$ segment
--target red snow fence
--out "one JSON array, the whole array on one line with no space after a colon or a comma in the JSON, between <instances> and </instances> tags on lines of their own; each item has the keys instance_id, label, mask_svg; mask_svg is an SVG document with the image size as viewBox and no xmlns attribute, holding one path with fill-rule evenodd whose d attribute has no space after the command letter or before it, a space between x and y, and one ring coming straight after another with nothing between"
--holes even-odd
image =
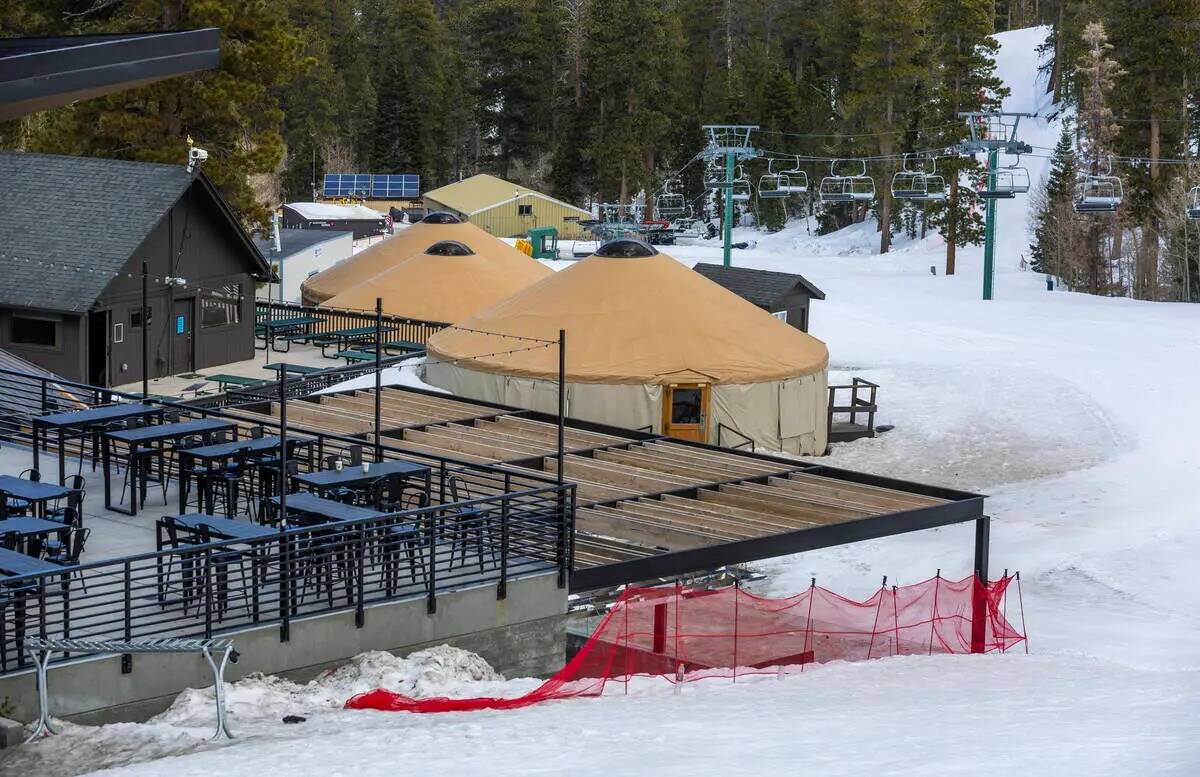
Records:
<instances>
[{"instance_id":1,"label":"red snow fence","mask_svg":"<svg viewBox=\"0 0 1200 777\"><path fill-rule=\"evenodd\" d=\"M882 587L865 601L855 601L814 585L802 593L781 599L759 597L734 586L715 590L680 587L626 588L572 660L535 690L516 698L411 698L381 688L352 697L345 705L347 709L369 709L421 713L519 708L554 699L600 695L610 681L626 687L631 676L660 676L675 684L714 677L801 672L806 664L843 660L857 661L890 656L1003 652L1025 641L1025 636L1006 619L1006 595L1016 576L984 584L973 576L954 582L938 576L912 586Z\"/></svg>"}]
</instances>

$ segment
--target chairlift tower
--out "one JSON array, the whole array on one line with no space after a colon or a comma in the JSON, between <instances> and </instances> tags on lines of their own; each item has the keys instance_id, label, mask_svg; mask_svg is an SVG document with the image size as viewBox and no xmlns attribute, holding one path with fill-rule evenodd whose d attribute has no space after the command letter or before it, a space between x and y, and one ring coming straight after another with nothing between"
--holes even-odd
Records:
<instances>
[{"instance_id":1,"label":"chairlift tower","mask_svg":"<svg viewBox=\"0 0 1200 777\"><path fill-rule=\"evenodd\" d=\"M994 190L997 183L998 156L1000 152L1017 155L1032 152L1032 147L1018 139L1018 127L1021 118L1034 118L1036 113L995 112L959 112L959 117L966 120L971 137L957 145L960 153L972 155L983 151L988 154L987 170L989 190ZM995 226L995 198L988 197L985 203L985 231L983 281L983 300L993 299Z\"/></svg>"},{"instance_id":2,"label":"chairlift tower","mask_svg":"<svg viewBox=\"0 0 1200 777\"><path fill-rule=\"evenodd\" d=\"M751 159L757 156L757 151L751 144L751 133L758 129L758 125L703 125L708 137L708 142L702 153L703 157L711 163L724 158L725 176L719 188L723 191L723 215L722 222L723 244L723 266L731 266L731 234L733 215L733 195L735 163L745 159Z\"/></svg>"}]
</instances>

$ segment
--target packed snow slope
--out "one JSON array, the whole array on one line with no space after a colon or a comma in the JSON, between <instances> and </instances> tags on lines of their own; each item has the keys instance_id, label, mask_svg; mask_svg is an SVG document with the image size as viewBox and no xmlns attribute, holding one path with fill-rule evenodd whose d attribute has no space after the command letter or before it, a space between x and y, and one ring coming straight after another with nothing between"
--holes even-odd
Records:
<instances>
[{"instance_id":1,"label":"packed snow slope","mask_svg":"<svg viewBox=\"0 0 1200 777\"><path fill-rule=\"evenodd\" d=\"M961 251L957 276L945 277L941 239L902 242L887 256L874 255L878 237L870 223L817 238L800 222L773 236L745 230L737 237L759 241L753 250L734 252L736 265L801 272L828 294L813 306L811 331L830 345L833 380L859 374L882 385L880 421L896 427L876 439L835 446L830 464L986 492L992 525L992 570L1020 569L1032 655L900 658L818 667L795 678L697 682L676 697L662 681L639 682L598 699L556 702L517 711L430 715L337 711L337 696L379 679L405 693L460 695L519 694L534 686L529 680L500 683L467 657L442 654L400 659L364 658L345 674L299 690L258 678L231 689L233 745L206 745L212 711L193 693L155 723L86 729L17 752L0 763L0 773L54 775L118 766L105 774L250 777L274 774L381 776L416 770L444 775L666 774L979 775L1002 771L1027 775L1200 775L1200 743L1193 730L1200 711L1200 633L1190 593L1200 549L1196 494L1200 476L1200 306L1099 298L1045 289L1044 279L1017 268L1028 243L1023 198L998 203L1000 245L994 301L981 302L981 250ZM813 575L826 587L859 597L877 586L882 575L899 584L925 579L938 568L953 578L971 573L972 526L960 526L763 562L765 591L781 594L804 588ZM1044 88L1032 78L1042 29L1001 34L1000 74L1014 91L1005 107L1030 111L1045 108ZM683 262L720 262L719 246L705 242L668 251ZM1026 120L1021 125L1032 145L1050 145L1058 129L1051 122ZM278 721L287 711L310 716L307 723L287 727Z\"/></svg>"}]
</instances>

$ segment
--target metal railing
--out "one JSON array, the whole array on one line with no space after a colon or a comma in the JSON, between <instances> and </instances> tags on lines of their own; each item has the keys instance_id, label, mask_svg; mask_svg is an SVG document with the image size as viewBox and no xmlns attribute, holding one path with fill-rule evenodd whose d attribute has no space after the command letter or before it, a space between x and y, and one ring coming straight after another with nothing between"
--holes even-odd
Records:
<instances>
[{"instance_id":1,"label":"metal railing","mask_svg":"<svg viewBox=\"0 0 1200 777\"><path fill-rule=\"evenodd\" d=\"M321 432L288 423L288 436L311 439L314 468L331 455L349 459L352 447L367 461L408 460L430 465L429 506L370 519L313 527L291 527L269 540L214 542L85 564L47 574L0 577L0 673L23 665L19 642L26 635L57 639L84 637L118 639L157 636L205 636L258 623L278 621L284 630L292 617L355 608L360 624L365 605L423 595L433 610L438 594L463 585L494 584L503 598L509 578L529 572L557 570L559 584L565 586L571 565L576 487L528 470L473 463L371 443L362 437ZM153 399L0 368L0 439L31 446L33 416L126 401L143 401L188 418L212 417L233 420L241 433L259 427L265 435L279 432L277 419L243 409L215 409ZM82 431L65 436L63 446L68 457L94 457L91 435ZM173 597L158 593L173 575L181 580ZM41 447L56 458L58 441L41 439ZM309 590L323 585L321 601Z\"/></svg>"},{"instance_id":2,"label":"metal railing","mask_svg":"<svg viewBox=\"0 0 1200 777\"><path fill-rule=\"evenodd\" d=\"M878 407L876 403L877 392L879 385L861 378L854 377L850 385L829 385L828 416L828 430L832 434L835 422L835 414L847 416L850 424L857 424L859 415L864 413L867 417L865 427L870 436L874 436L874 420ZM849 404L838 404L839 395L849 392Z\"/></svg>"},{"instance_id":3,"label":"metal railing","mask_svg":"<svg viewBox=\"0 0 1200 777\"><path fill-rule=\"evenodd\" d=\"M30 664L21 646L26 636L53 639L129 640L166 636L207 638L256 625L278 623L285 631L293 618L353 610L357 625L363 625L368 606L402 599L425 598L429 612L436 611L438 595L468 586L494 585L503 599L509 580L529 574L552 572L569 564L569 553L562 541L559 491L549 486L412 510L377 518L283 528L264 539L185 544L143 554L67 567L60 572L5 577L0 588L0 672L14 671Z\"/></svg>"},{"instance_id":4,"label":"metal railing","mask_svg":"<svg viewBox=\"0 0 1200 777\"><path fill-rule=\"evenodd\" d=\"M309 331L316 336L337 330L375 326L376 315L371 311L307 306L303 304L256 300L256 321L262 321L268 318L275 320L296 317L310 317L320 319ZM408 318L384 313L382 319L385 326L393 328L386 335L386 340L401 340L424 345L429 337L451 324Z\"/></svg>"}]
</instances>

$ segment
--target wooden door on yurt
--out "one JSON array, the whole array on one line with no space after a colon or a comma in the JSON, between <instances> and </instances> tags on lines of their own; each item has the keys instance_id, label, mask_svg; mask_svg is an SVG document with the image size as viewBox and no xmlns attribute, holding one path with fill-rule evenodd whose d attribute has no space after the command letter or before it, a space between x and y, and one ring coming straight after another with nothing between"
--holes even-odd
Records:
<instances>
[{"instance_id":1,"label":"wooden door on yurt","mask_svg":"<svg viewBox=\"0 0 1200 777\"><path fill-rule=\"evenodd\" d=\"M709 410L710 388L709 384L697 383L682 383L665 386L663 400L663 434L682 439L700 442L707 442L707 422Z\"/></svg>"}]
</instances>

